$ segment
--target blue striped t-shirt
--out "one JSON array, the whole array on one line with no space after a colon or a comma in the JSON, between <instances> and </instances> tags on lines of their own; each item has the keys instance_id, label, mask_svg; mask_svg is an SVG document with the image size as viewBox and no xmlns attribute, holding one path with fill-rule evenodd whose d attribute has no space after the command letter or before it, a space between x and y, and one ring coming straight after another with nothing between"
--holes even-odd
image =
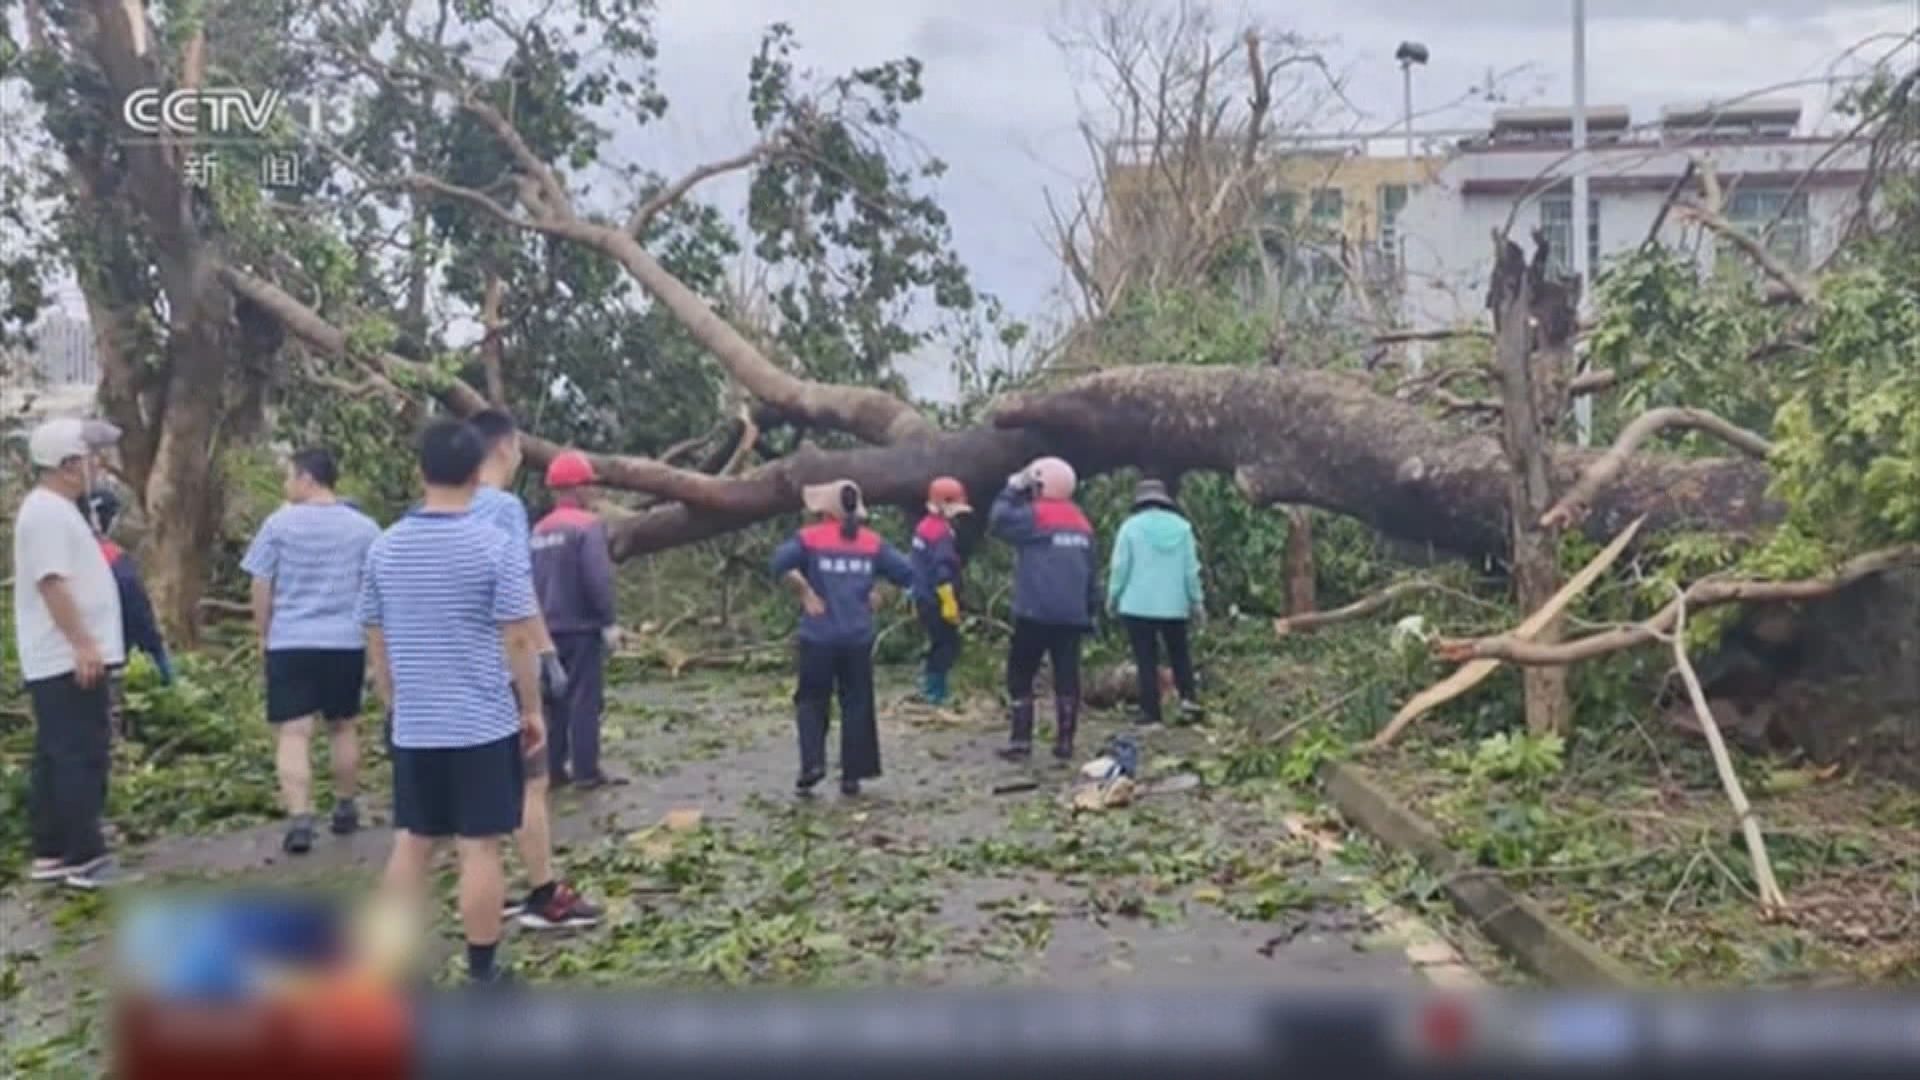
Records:
<instances>
[{"instance_id":1,"label":"blue striped t-shirt","mask_svg":"<svg viewBox=\"0 0 1920 1080\"><path fill-rule=\"evenodd\" d=\"M382 630L393 691L393 745L406 749L436 749L478 746L513 735L519 730L519 710L506 661L501 625L533 617L538 612L528 561L505 535L471 509L458 513L416 511L401 519L374 543L368 555L359 604L359 622Z\"/></svg>"},{"instance_id":2,"label":"blue striped t-shirt","mask_svg":"<svg viewBox=\"0 0 1920 1080\"><path fill-rule=\"evenodd\" d=\"M301 649L353 650L364 648L364 634L354 612L367 552L380 533L378 525L362 513L343 504L285 504L268 517L252 541L241 565L250 576L272 582L272 610L266 647L270 651Z\"/></svg>"},{"instance_id":3,"label":"blue striped t-shirt","mask_svg":"<svg viewBox=\"0 0 1920 1080\"><path fill-rule=\"evenodd\" d=\"M530 550L531 530L529 515L522 500L516 494L482 483L476 487L470 506L471 512L477 517L506 533L519 548Z\"/></svg>"}]
</instances>

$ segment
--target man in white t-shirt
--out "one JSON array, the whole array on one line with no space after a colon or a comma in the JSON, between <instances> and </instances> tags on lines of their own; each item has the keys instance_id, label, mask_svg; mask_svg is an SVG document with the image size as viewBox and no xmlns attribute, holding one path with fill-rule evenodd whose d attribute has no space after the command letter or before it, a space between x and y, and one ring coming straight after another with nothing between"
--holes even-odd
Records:
<instances>
[{"instance_id":1,"label":"man in white t-shirt","mask_svg":"<svg viewBox=\"0 0 1920 1080\"><path fill-rule=\"evenodd\" d=\"M101 823L107 789L110 721L109 670L125 662L118 588L109 565L76 501L92 488L94 457L118 441L119 430L102 422L58 418L42 423L29 435L29 457L39 482L21 503L14 525L13 578L18 655L35 717L35 742L30 781L29 814L33 853L31 879L93 890L126 880L106 849Z\"/></svg>"}]
</instances>

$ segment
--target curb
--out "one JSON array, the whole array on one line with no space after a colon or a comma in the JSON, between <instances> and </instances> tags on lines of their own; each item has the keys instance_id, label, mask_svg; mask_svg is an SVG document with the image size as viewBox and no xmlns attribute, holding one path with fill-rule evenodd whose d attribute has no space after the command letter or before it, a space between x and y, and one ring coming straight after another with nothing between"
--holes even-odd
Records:
<instances>
[{"instance_id":1,"label":"curb","mask_svg":"<svg viewBox=\"0 0 1920 1080\"><path fill-rule=\"evenodd\" d=\"M1333 761L1319 770L1328 798L1348 820L1391 848L1412 853L1431 871L1446 876L1443 888L1458 908L1488 936L1532 972L1553 985L1603 989L1631 988L1638 981L1623 964L1491 875L1475 875L1448 846L1436 829L1394 798L1361 767Z\"/></svg>"}]
</instances>

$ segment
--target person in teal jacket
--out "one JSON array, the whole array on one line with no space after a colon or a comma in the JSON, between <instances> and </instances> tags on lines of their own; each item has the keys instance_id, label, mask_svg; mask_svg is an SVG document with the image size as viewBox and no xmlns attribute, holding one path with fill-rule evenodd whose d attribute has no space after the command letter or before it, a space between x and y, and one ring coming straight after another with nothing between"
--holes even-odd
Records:
<instances>
[{"instance_id":1,"label":"person in teal jacket","mask_svg":"<svg viewBox=\"0 0 1920 1080\"><path fill-rule=\"evenodd\" d=\"M1112 548L1107 609L1121 617L1126 628L1138 672L1142 724L1158 724L1162 720L1159 672L1159 644L1165 642L1183 712L1196 712L1198 707L1189 636L1189 622L1204 617L1204 600L1194 530L1160 480L1144 480L1137 486L1131 515L1121 527Z\"/></svg>"}]
</instances>

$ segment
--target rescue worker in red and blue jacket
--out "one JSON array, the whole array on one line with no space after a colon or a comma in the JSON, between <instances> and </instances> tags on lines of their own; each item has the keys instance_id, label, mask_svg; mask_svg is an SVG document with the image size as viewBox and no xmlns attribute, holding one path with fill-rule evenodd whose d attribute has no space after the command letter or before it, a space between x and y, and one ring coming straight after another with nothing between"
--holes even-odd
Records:
<instances>
[{"instance_id":1,"label":"rescue worker in red and blue jacket","mask_svg":"<svg viewBox=\"0 0 1920 1080\"><path fill-rule=\"evenodd\" d=\"M600 735L604 696L604 667L616 630L614 573L605 525L586 505L586 492L596 479L590 460L575 450L556 454L546 471L546 482L556 507L533 528L530 543L535 590L560 663L569 675L563 688L548 701L547 751L550 782L590 789L616 782L601 770Z\"/></svg>"},{"instance_id":2,"label":"rescue worker in red and blue jacket","mask_svg":"<svg viewBox=\"0 0 1920 1080\"><path fill-rule=\"evenodd\" d=\"M100 549L109 564L119 592L124 638L126 646L144 651L153 663L163 683L170 684L174 678L171 663L135 558L110 538L111 527L121 507L119 499L110 489L99 486L81 498L82 509L94 528Z\"/></svg>"},{"instance_id":3,"label":"rescue worker in red and blue jacket","mask_svg":"<svg viewBox=\"0 0 1920 1080\"><path fill-rule=\"evenodd\" d=\"M926 515L915 528L910 557L914 572L912 596L918 618L930 642L923 662L920 701L942 707L950 701L949 674L960 652L958 589L960 585L962 563L952 519L972 512L964 485L958 479L941 476L930 483Z\"/></svg>"},{"instance_id":4,"label":"rescue worker in red and blue jacket","mask_svg":"<svg viewBox=\"0 0 1920 1080\"><path fill-rule=\"evenodd\" d=\"M882 774L875 716L872 663L874 588L878 576L904 589L912 586L913 570L907 559L863 523L867 515L858 485L844 480L803 489L803 502L819 521L802 529L773 553L772 572L790 582L805 611L798 628L797 685L795 700L800 762L796 791L805 796L826 776L826 739L832 698L837 688L841 714L841 791L850 796L859 794L861 781Z\"/></svg>"},{"instance_id":5,"label":"rescue worker in red and blue jacket","mask_svg":"<svg viewBox=\"0 0 1920 1080\"><path fill-rule=\"evenodd\" d=\"M1082 637L1091 631L1100 602L1093 528L1072 498L1077 480L1072 466L1057 457L1039 459L1012 477L992 508L989 520L991 533L1016 547L1012 608L1015 620L1007 668L1007 688L1010 701L1010 739L999 755L1011 761L1030 758L1035 714L1033 687L1042 658L1051 657L1056 705L1055 759L1070 760L1080 708L1079 663Z\"/></svg>"}]
</instances>

